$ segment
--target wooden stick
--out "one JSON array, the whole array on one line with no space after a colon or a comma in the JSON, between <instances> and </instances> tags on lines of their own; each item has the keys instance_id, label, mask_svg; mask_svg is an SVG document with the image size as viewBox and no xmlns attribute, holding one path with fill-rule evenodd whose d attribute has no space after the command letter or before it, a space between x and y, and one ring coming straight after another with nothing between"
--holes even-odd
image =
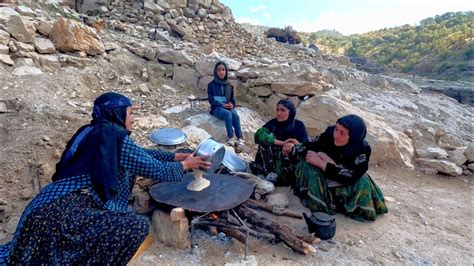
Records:
<instances>
[{"instance_id":1,"label":"wooden stick","mask_svg":"<svg viewBox=\"0 0 474 266\"><path fill-rule=\"evenodd\" d=\"M286 216L299 219L303 219L303 218L301 214L290 210L285 209L281 214L273 212L273 208L269 205L265 203L252 199L248 199L245 203L251 206L254 206L260 208L273 214Z\"/></svg>"},{"instance_id":2,"label":"wooden stick","mask_svg":"<svg viewBox=\"0 0 474 266\"><path fill-rule=\"evenodd\" d=\"M289 247L296 251L306 255L312 253L316 252L316 249L301 239L294 235L293 231L288 227L279 223L271 221L265 218L261 215L254 211L242 206L240 206L235 209L241 217L246 218L249 222L253 224L264 228L268 230L284 241Z\"/></svg>"}]
</instances>

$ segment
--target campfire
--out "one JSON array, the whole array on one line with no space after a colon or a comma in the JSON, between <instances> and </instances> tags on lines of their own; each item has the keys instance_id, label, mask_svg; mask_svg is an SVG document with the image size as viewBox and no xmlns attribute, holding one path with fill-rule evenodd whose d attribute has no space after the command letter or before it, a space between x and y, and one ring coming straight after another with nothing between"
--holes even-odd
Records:
<instances>
[{"instance_id":1,"label":"campfire","mask_svg":"<svg viewBox=\"0 0 474 266\"><path fill-rule=\"evenodd\" d=\"M262 212L269 212L275 215L281 215L299 219L303 218L301 214L279 207L269 205L261 200L274 189L273 184L249 173L238 172L231 174L207 174L206 178L210 180L210 186L200 191L191 191L187 189L188 184L194 180L193 174L189 173L184 176L181 182L175 183L161 183L150 187L150 195L158 203L177 208L170 212L171 219L177 220L177 212L182 217L186 216L190 218L189 226L191 233L190 247L192 251L196 245L195 228L207 229L211 234L223 233L237 240L245 245L245 258L248 252L248 241L251 236L274 242L282 241L295 251L304 254L309 254L317 251L310 245L319 239L312 234L296 232L276 219L267 218Z\"/></svg>"}]
</instances>

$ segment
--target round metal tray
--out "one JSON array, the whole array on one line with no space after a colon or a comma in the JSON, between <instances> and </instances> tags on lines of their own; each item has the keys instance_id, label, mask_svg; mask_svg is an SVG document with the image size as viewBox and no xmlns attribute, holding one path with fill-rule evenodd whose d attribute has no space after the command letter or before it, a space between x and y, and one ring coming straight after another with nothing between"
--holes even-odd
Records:
<instances>
[{"instance_id":1,"label":"round metal tray","mask_svg":"<svg viewBox=\"0 0 474 266\"><path fill-rule=\"evenodd\" d=\"M208 171L207 172L208 174L215 173L221 164L223 160L225 154L225 150L224 145L216 141L211 137L209 137L201 142L194 151L193 156L208 156L210 157L206 160L212 163Z\"/></svg>"},{"instance_id":2,"label":"round metal tray","mask_svg":"<svg viewBox=\"0 0 474 266\"><path fill-rule=\"evenodd\" d=\"M156 144L163 145L176 145L184 143L187 139L187 135L179 129L175 128L161 128L156 130L155 130L151 133L150 138L151 141Z\"/></svg>"}]
</instances>

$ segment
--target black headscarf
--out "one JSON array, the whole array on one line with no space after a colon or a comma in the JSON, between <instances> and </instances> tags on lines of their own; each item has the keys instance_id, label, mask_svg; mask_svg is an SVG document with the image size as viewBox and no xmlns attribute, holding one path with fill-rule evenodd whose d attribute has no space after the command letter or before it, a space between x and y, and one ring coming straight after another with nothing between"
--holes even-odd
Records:
<instances>
[{"instance_id":1,"label":"black headscarf","mask_svg":"<svg viewBox=\"0 0 474 266\"><path fill-rule=\"evenodd\" d=\"M124 139L130 132L126 130L125 125L127 107L132 105L131 101L127 97L117 93L109 92L101 95L95 100L92 115L93 119L90 124L82 127L77 131L68 143L66 148L56 166L56 172L52 178L53 182L69 177L79 175L90 174L92 178L92 188L105 202L114 197L118 191L118 177L120 157L120 150Z\"/></svg>"},{"instance_id":2,"label":"black headscarf","mask_svg":"<svg viewBox=\"0 0 474 266\"><path fill-rule=\"evenodd\" d=\"M222 91L225 96L228 103L230 101L231 93L232 88L228 80L228 68L226 64L222 61L220 61L216 63L214 67L214 81L219 84L221 85L221 87ZM223 65L225 69L225 76L222 80L217 74L217 70L219 65Z\"/></svg>"},{"instance_id":3,"label":"black headscarf","mask_svg":"<svg viewBox=\"0 0 474 266\"><path fill-rule=\"evenodd\" d=\"M353 156L363 151L365 146L368 144L365 139L367 131L366 126L362 118L354 114L350 114L342 117L338 119L336 123L341 125L345 127L349 130L349 141L345 146L341 147L342 151L341 156L344 157L348 157ZM332 138L332 142L334 142L333 131L334 133L335 125L327 129L329 137Z\"/></svg>"},{"instance_id":4,"label":"black headscarf","mask_svg":"<svg viewBox=\"0 0 474 266\"><path fill-rule=\"evenodd\" d=\"M276 105L282 105L289 110L289 115L287 120L280 122L275 118L272 119L263 126L269 130L269 131L275 135L276 139L281 140L286 140L290 138L295 138L300 141L307 141L307 134L305 128L296 127L297 120L295 119L296 115L296 108L294 104L290 100L286 99L281 99Z\"/></svg>"}]
</instances>

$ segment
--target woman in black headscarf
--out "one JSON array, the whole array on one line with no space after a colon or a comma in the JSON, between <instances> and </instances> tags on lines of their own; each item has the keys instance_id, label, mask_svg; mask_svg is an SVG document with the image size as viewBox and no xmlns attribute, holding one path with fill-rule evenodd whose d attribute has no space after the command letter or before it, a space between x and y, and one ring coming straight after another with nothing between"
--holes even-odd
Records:
<instances>
[{"instance_id":1,"label":"woman in black headscarf","mask_svg":"<svg viewBox=\"0 0 474 266\"><path fill-rule=\"evenodd\" d=\"M179 181L185 169L209 168L209 163L201 158L182 153L172 153L156 150L140 148L129 136L134 122L132 103L128 98L117 93L109 92L98 97L94 103L91 123L80 128L69 142L56 167L56 171L52 178L53 183L45 187L41 191L29 204L24 211L11 242L0 246L0 265L10 264L27 265L78 265L82 264L117 265L127 264L147 235L149 226L147 219L127 210L128 200L136 179L137 175L161 181Z\"/></svg>"},{"instance_id":2,"label":"woman in black headscarf","mask_svg":"<svg viewBox=\"0 0 474 266\"><path fill-rule=\"evenodd\" d=\"M297 143L308 141L308 137L304 123L302 121L295 119L296 113L296 108L290 100L286 99L278 101L276 108L276 117L269 121L255 133L255 143L259 145L255 160L250 166L253 174L268 176L267 180L276 181L277 185L285 186L294 184L294 180L293 176L294 170L293 164L288 156L292 146L291 144L299 144Z\"/></svg>"},{"instance_id":3,"label":"woman in black headscarf","mask_svg":"<svg viewBox=\"0 0 474 266\"><path fill-rule=\"evenodd\" d=\"M364 122L358 115L348 115L338 119L335 125L330 127L313 142L307 142L296 146L297 154L306 156L296 167L296 176L295 193L302 198L304 204L313 211L325 212L331 214L338 210L357 220L375 220L377 215L387 212L382 192L367 173L371 152L371 148L365 139L366 135L366 127ZM336 181L339 186L328 188L328 180Z\"/></svg>"}]
</instances>

